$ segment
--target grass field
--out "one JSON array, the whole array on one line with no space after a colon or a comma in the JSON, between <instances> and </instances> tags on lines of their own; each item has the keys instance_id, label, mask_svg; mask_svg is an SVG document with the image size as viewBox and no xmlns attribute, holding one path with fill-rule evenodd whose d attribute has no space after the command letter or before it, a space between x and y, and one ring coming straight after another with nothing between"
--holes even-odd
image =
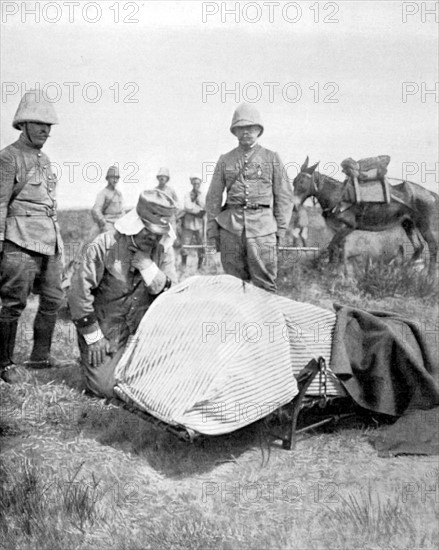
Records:
<instances>
[{"instance_id":1,"label":"grass field","mask_svg":"<svg viewBox=\"0 0 439 550\"><path fill-rule=\"evenodd\" d=\"M0 425L0 547L7 549L112 549L116 550L167 549L283 549L434 549L438 547L439 457L405 456L380 459L368 439L381 427L358 420L301 436L294 451L284 451L278 442L269 446L260 425L254 425L233 434L187 444L110 403L87 395L79 366L75 332L70 321L59 320L55 334L54 354L68 363L62 369L33 372L30 382L15 386L0 383L1 410ZM392 310L408 316L428 332L432 342L438 342L438 289L405 263L369 262L367 274L361 266L348 281L330 272L324 261L309 262L297 257L284 260L279 279L280 294L332 309L333 301L364 308ZM86 213L67 213L61 216L66 243L79 242L90 226ZM27 358L32 342L32 322L37 303L34 297L21 320L16 359ZM220 273L219 260L210 256L205 272ZM184 278L196 272L196 256L190 256Z\"/></svg>"}]
</instances>

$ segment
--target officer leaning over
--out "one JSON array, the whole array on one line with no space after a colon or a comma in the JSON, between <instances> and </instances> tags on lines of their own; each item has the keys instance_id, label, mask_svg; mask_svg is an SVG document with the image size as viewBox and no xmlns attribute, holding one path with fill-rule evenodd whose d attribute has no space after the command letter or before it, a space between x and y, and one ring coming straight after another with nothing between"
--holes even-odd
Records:
<instances>
[{"instance_id":1,"label":"officer leaning over","mask_svg":"<svg viewBox=\"0 0 439 550\"><path fill-rule=\"evenodd\" d=\"M99 235L81 256L81 263L73 275L68 297L72 319L77 328L79 347L88 389L98 395L112 397L115 382L114 372L129 337L134 334L144 314L157 296L168 289L177 279L173 243L175 236L170 223L175 211L175 202L166 194L156 189L142 192L137 207L115 222L114 229Z\"/></svg>"},{"instance_id":2,"label":"officer leaning over","mask_svg":"<svg viewBox=\"0 0 439 550\"><path fill-rule=\"evenodd\" d=\"M25 363L27 367L42 368L57 366L57 362L49 354L58 311L63 302L63 292L61 288L62 272L62 241L56 217L56 178L51 169L49 157L41 150L49 136L52 125L59 123L54 108L38 90L30 90L23 96L13 121L13 127L21 131L19 139L0 152L1 179L0 184L0 249L2 253L0 268L0 294L2 306L0 312L0 377L9 383L19 382L28 375L24 367L13 364L13 354L19 318L26 306L28 296L32 292L40 295L39 305L33 328L34 342L30 360Z\"/></svg>"}]
</instances>

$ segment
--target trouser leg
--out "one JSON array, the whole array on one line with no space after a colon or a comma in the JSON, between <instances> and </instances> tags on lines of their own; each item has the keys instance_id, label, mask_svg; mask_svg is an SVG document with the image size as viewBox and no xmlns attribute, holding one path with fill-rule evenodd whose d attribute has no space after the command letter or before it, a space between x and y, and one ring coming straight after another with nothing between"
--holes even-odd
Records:
<instances>
[{"instance_id":1,"label":"trouser leg","mask_svg":"<svg viewBox=\"0 0 439 550\"><path fill-rule=\"evenodd\" d=\"M5 241L0 270L0 295L2 306L0 310L0 336L1 338L0 349L1 364L5 365L12 362L17 330L18 321L22 313L26 306L27 300L32 288L36 274L39 268L38 263L38 255L30 252L20 247L9 241Z\"/></svg>"},{"instance_id":2,"label":"trouser leg","mask_svg":"<svg viewBox=\"0 0 439 550\"><path fill-rule=\"evenodd\" d=\"M188 252L185 246L190 245L192 242L192 231L189 230L185 228L183 228L181 241L182 241L181 255L182 259L182 266L186 266L187 262Z\"/></svg>"},{"instance_id":3,"label":"trouser leg","mask_svg":"<svg viewBox=\"0 0 439 550\"><path fill-rule=\"evenodd\" d=\"M250 275L247 264L247 253L245 243L245 236L244 232L240 235L236 235L220 227L220 244L221 260L222 266L226 274L232 275L246 281L250 281Z\"/></svg>"},{"instance_id":4,"label":"trouser leg","mask_svg":"<svg viewBox=\"0 0 439 550\"><path fill-rule=\"evenodd\" d=\"M276 293L277 261L276 236L274 233L260 237L255 237L247 238L247 248L248 266L252 283L256 286L263 288L268 291Z\"/></svg>"},{"instance_id":5,"label":"trouser leg","mask_svg":"<svg viewBox=\"0 0 439 550\"><path fill-rule=\"evenodd\" d=\"M35 280L35 290L40 294L40 302L38 311L35 318L33 331L34 337L33 349L31 355L29 365L35 367L42 367L55 366L54 361L49 365L50 353L52 341L57 319L57 314L63 303L64 295L62 288L62 263L60 255L43 257L40 273ZM32 364L33 362L42 364Z\"/></svg>"},{"instance_id":6,"label":"trouser leg","mask_svg":"<svg viewBox=\"0 0 439 550\"><path fill-rule=\"evenodd\" d=\"M197 250L198 258L198 268L199 270L202 266L204 261L204 253L205 255L202 231L199 230L194 232L194 238L195 244L199 246Z\"/></svg>"},{"instance_id":7,"label":"trouser leg","mask_svg":"<svg viewBox=\"0 0 439 550\"><path fill-rule=\"evenodd\" d=\"M7 366L13 363L13 355L15 343L18 324L18 320L6 321L0 319L0 371L4 369Z\"/></svg>"}]
</instances>

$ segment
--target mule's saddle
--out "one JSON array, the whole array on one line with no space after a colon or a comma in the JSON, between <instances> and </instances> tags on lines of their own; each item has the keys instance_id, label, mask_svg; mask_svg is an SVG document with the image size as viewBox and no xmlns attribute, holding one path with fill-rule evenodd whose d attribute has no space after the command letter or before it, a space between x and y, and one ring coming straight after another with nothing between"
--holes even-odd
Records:
<instances>
[{"instance_id":1,"label":"mule's saddle","mask_svg":"<svg viewBox=\"0 0 439 550\"><path fill-rule=\"evenodd\" d=\"M348 180L352 181L354 189L356 203L385 203L389 204L391 200L391 188L389 183L386 178L387 168L390 161L390 156L384 155L366 158L356 161L351 158L344 159L341 164L343 171L347 176Z\"/></svg>"}]
</instances>

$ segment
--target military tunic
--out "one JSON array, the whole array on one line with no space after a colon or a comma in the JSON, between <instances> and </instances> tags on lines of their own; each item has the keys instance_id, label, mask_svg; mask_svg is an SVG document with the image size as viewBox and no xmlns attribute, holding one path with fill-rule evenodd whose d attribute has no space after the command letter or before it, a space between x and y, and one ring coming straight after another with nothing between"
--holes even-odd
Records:
<instances>
[{"instance_id":1,"label":"military tunic","mask_svg":"<svg viewBox=\"0 0 439 550\"><path fill-rule=\"evenodd\" d=\"M19 140L4 149L0 153L0 241L7 240L12 242L25 249L47 255L53 255L62 251L62 241L59 228L56 219L56 191L57 179L51 170L50 161L46 154L34 146L21 134ZM10 202L16 185L24 184L16 198Z\"/></svg>"},{"instance_id":2,"label":"military tunic","mask_svg":"<svg viewBox=\"0 0 439 550\"><path fill-rule=\"evenodd\" d=\"M161 290L154 281L147 287L139 271L131 267L131 260L134 254L128 249L132 244L131 238L115 230L111 230L100 235L83 249L81 262L72 277L68 298L72 319L78 329L78 339L81 355L81 362L85 369L89 388L94 392L101 395L112 395L113 372L121 351L127 342L129 336L134 334L141 319L155 298ZM90 366L88 362L88 347L82 335L93 325L99 328L110 343L110 352L104 364L98 368ZM172 246L166 250L159 244L153 252L151 257L163 274L167 276L172 283L177 281L174 253Z\"/></svg>"},{"instance_id":3,"label":"military tunic","mask_svg":"<svg viewBox=\"0 0 439 550\"><path fill-rule=\"evenodd\" d=\"M112 229L116 220L120 218L124 213L125 208L123 196L119 190L110 188L108 186L100 191L97 196L95 203L92 209L92 216L94 220L98 225L101 231L106 231Z\"/></svg>"},{"instance_id":4,"label":"military tunic","mask_svg":"<svg viewBox=\"0 0 439 550\"><path fill-rule=\"evenodd\" d=\"M63 302L63 292L61 288L63 243L56 217L56 188L57 180L51 169L49 158L21 134L19 140L0 151L0 241L5 242L0 272L0 295L2 302L1 319L17 319L25 307L30 291L40 295L40 313L55 314ZM14 196L17 185L21 187L19 193Z\"/></svg>"},{"instance_id":5,"label":"military tunic","mask_svg":"<svg viewBox=\"0 0 439 550\"><path fill-rule=\"evenodd\" d=\"M221 260L226 273L251 281L256 285L271 291L276 290L277 263L276 241L284 239L291 215L293 194L292 187L288 180L281 160L277 154L256 144L249 150L238 147L219 158L206 199L207 221L207 235L209 239L220 237ZM227 194L226 204L222 205L224 190Z\"/></svg>"}]
</instances>

